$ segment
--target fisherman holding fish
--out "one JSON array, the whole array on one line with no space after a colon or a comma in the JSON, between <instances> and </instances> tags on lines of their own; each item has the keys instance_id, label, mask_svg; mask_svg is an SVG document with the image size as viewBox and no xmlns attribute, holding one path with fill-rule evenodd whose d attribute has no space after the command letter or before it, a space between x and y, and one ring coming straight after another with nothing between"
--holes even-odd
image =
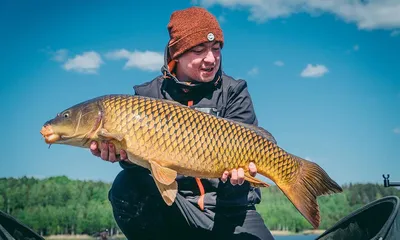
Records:
<instances>
[{"instance_id":1,"label":"fisherman holding fish","mask_svg":"<svg viewBox=\"0 0 400 240\"><path fill-rule=\"evenodd\" d=\"M253 176L259 174L272 180L310 224L317 230L321 222L317 196L343 192L341 187L317 164L286 151L280 147L272 135L262 127L257 126L257 121L245 81L233 79L222 72L220 52L224 43L223 34L214 16L202 8L194 7L174 12L168 25L170 40L165 50L165 64L162 69L163 74L149 82L135 87L135 94L113 94L101 96L76 104L64 110L43 124L40 131L46 144L60 144L91 149L93 154L111 162L119 161L123 169L116 178L109 192L109 197L116 222L129 239L159 239L167 237L179 239L207 238L274 239L254 207L261 199L259 187L267 187L270 185Z\"/></svg>"},{"instance_id":2,"label":"fisherman holding fish","mask_svg":"<svg viewBox=\"0 0 400 240\"><path fill-rule=\"evenodd\" d=\"M233 169L230 174L227 170L219 179L203 179L178 175L176 179L178 183L178 193L173 206L168 206L164 203L148 170L128 161L126 152L122 150L116 153L114 144L106 142L92 142L90 147L92 154L110 162L119 162L123 169L116 178L109 193L109 197L116 222L128 239L158 239L170 237L177 239L194 239L208 237L212 238L221 237L225 239L274 239L255 207L261 200L260 190L246 182L243 168ZM258 125L257 120L248 90L246 81L233 79L222 71L221 61L222 57L221 52L224 42L223 33L216 18L208 11L199 7L192 7L173 12L167 27L170 39L165 49L165 64L162 68L162 74L151 81L134 87L135 95L172 100L199 110L221 117L249 124ZM247 169L254 178L257 172L255 164L251 162Z\"/></svg>"}]
</instances>

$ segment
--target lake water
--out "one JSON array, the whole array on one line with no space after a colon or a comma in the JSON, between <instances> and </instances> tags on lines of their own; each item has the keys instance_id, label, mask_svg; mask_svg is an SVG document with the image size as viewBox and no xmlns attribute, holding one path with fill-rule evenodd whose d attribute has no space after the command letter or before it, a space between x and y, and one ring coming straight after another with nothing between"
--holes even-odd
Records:
<instances>
[{"instance_id":1,"label":"lake water","mask_svg":"<svg viewBox=\"0 0 400 240\"><path fill-rule=\"evenodd\" d=\"M291 236L274 236L275 240L314 240L320 235L293 235ZM59 240L72 240L70 239L56 239ZM126 240L124 237L123 240Z\"/></svg>"},{"instance_id":2,"label":"lake water","mask_svg":"<svg viewBox=\"0 0 400 240\"><path fill-rule=\"evenodd\" d=\"M290 236L275 236L273 237L277 240L314 240L320 235L294 235Z\"/></svg>"},{"instance_id":3,"label":"lake water","mask_svg":"<svg viewBox=\"0 0 400 240\"><path fill-rule=\"evenodd\" d=\"M314 240L320 235L292 235L290 236L274 236L275 240ZM70 239L56 239L59 240L72 240ZM126 238L122 238L122 240L126 240ZM78 237L77 239L79 239Z\"/></svg>"}]
</instances>

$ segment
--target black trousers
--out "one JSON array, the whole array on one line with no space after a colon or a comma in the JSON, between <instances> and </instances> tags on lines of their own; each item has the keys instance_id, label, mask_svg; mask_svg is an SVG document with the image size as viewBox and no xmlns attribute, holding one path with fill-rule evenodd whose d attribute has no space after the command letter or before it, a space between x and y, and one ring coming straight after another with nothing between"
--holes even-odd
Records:
<instances>
[{"instance_id":1,"label":"black trousers","mask_svg":"<svg viewBox=\"0 0 400 240\"><path fill-rule=\"evenodd\" d=\"M178 194L173 206L169 206L164 203L151 175L145 171L138 171L125 169L118 174L109 192L109 199L111 203L115 220L122 231L128 239L200 239L205 240L221 238L226 239L260 239L265 240L274 239L267 227L265 225L262 218L254 208L221 210L216 212L202 211Z\"/></svg>"}]
</instances>

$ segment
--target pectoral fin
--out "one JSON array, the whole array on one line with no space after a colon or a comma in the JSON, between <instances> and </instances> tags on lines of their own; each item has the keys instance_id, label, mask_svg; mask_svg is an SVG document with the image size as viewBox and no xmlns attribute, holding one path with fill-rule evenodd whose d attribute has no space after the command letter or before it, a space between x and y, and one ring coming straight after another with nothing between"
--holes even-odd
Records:
<instances>
[{"instance_id":1,"label":"pectoral fin","mask_svg":"<svg viewBox=\"0 0 400 240\"><path fill-rule=\"evenodd\" d=\"M177 183L175 180L177 176L177 172L171 169L162 166L155 162L151 161L150 162L151 170L154 180L161 195L167 205L171 206L175 200L177 192L177 187L178 189Z\"/></svg>"},{"instance_id":2,"label":"pectoral fin","mask_svg":"<svg viewBox=\"0 0 400 240\"><path fill-rule=\"evenodd\" d=\"M107 130L108 129L102 128L101 128L98 133L99 138L100 137L103 137L108 140L115 139L119 141L122 141L124 139L124 135L119 133L112 133Z\"/></svg>"},{"instance_id":3,"label":"pectoral fin","mask_svg":"<svg viewBox=\"0 0 400 240\"><path fill-rule=\"evenodd\" d=\"M172 184L175 180L177 176L177 172L174 170L164 167L153 161L150 161L151 168L153 176L161 183L167 185L168 185Z\"/></svg>"},{"instance_id":4,"label":"pectoral fin","mask_svg":"<svg viewBox=\"0 0 400 240\"><path fill-rule=\"evenodd\" d=\"M249 173L245 173L245 180L249 181L251 185L251 186L256 187L269 187L270 185L256 178L251 176Z\"/></svg>"},{"instance_id":5,"label":"pectoral fin","mask_svg":"<svg viewBox=\"0 0 400 240\"><path fill-rule=\"evenodd\" d=\"M163 183L159 182L155 177L154 180L161 195L163 199L168 206L171 206L175 200L177 193L178 185L177 187L177 182L175 181L169 185L161 184Z\"/></svg>"}]
</instances>

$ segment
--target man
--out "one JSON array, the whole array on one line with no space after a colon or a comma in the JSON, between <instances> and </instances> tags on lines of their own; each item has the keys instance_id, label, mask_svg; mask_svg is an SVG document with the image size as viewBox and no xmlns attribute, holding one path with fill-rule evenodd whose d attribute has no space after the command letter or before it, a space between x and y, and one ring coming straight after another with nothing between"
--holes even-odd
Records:
<instances>
[{"instance_id":1,"label":"man","mask_svg":"<svg viewBox=\"0 0 400 240\"><path fill-rule=\"evenodd\" d=\"M115 220L128 239L159 239L169 237L176 239L199 239L220 237L238 239L274 239L266 227L260 215L256 212L255 205L261 201L260 190L252 187L244 178L244 172L242 168L232 170L231 176L227 170L219 179L201 179L183 176L177 176L178 188L179 192L174 204L169 207L164 203L148 170L126 161L126 154L123 150L117 155L113 146L104 142L98 146L95 141L90 148L93 154L111 162L119 161L123 169L116 178L109 193L109 198L112 205ZM244 80L235 80L222 72L221 61L221 52L224 42L223 33L215 17L203 8L192 7L184 10L175 11L171 16L168 28L170 39L165 50L165 64L162 69L162 75L144 84L134 87L135 94L149 97L173 100L210 114L251 124L257 125L257 119L254 112L253 105ZM249 172L255 177L257 167L253 164L249 164Z\"/></svg>"}]
</instances>

